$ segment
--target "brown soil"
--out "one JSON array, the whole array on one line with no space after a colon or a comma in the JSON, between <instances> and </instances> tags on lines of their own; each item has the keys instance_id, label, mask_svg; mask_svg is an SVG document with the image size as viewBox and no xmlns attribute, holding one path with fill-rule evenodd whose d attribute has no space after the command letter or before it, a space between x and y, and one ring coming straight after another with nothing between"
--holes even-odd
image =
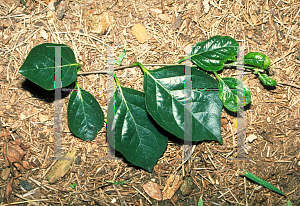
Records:
<instances>
[{"instance_id":1,"label":"brown soil","mask_svg":"<svg viewBox=\"0 0 300 206\"><path fill-rule=\"evenodd\" d=\"M14 181L10 202L26 205L150 205L149 200L154 205L197 205L200 196L206 205L285 205L287 198L244 178L239 173L244 169L271 183L286 193L293 205L300 205L300 150L299 146L300 130L300 96L299 71L300 61L296 59L298 54L300 30L300 2L295 0L247 1L211 0L208 6L208 13L205 12L202 1L190 0L138 1L81 1L60 2L52 14L43 0L28 0L24 5L16 0L0 1L0 54L1 58L0 75L0 116L2 127L9 127L19 135L22 142L30 147L25 157L26 161L34 162L39 166L24 173ZM68 152L77 147L76 159L70 171L55 184L48 184L45 175L53 165L50 158L53 154L53 127L54 105L53 92L46 92L24 78L18 71L32 47L45 42L62 43L71 46L83 71L106 70L107 45L116 46L114 52L117 60L123 49L123 43L127 42L127 51L123 64L128 65L137 61L146 64L163 64L176 62L184 56L184 47L207 39L215 35L230 36L236 39L240 45L246 45L246 52L257 51L266 54L271 60L273 68L271 72L278 85L274 88L263 87L256 75L247 72L245 76L245 83L250 88L252 95L251 105L246 108L246 136L253 134L259 137L251 143L246 144L248 160L235 160L235 146L236 116L224 109L222 116L231 120L222 127L223 145L213 142L198 143L193 154L194 158L182 165L183 145L170 140L166 151L151 173L145 171L121 160L106 160L106 132L104 127L93 141L85 142L74 136L68 129L66 111L69 95L65 94L63 101L63 149ZM163 190L167 179L174 171L179 177L190 176L195 185L191 193L184 197L179 189L170 200L158 201L153 199L146 194L142 187L148 181L155 181ZM138 68L129 68L115 72L122 85L142 91L143 72ZM106 74L79 75L77 79L82 88L106 88ZM110 17L111 24L105 34L91 33L95 25L99 26L95 18L105 13ZM138 23L144 25L149 36L146 42L140 44L131 32L131 27ZM92 89L91 93L95 96L106 113L107 101L107 91ZM3 202L7 181L1 180L0 202ZM31 186L31 194L20 187L20 180L27 181ZM122 181L131 179L123 185L106 185L105 180ZM67 5L63 18L59 20L58 11L63 3ZM220 74L224 76L234 76L235 69L226 69ZM161 18L160 11L169 16L170 22ZM3 153L4 138L0 142L2 155ZM78 187L71 189L70 183L76 183ZM5 158L0 158L1 166Z\"/></svg>"}]
</instances>

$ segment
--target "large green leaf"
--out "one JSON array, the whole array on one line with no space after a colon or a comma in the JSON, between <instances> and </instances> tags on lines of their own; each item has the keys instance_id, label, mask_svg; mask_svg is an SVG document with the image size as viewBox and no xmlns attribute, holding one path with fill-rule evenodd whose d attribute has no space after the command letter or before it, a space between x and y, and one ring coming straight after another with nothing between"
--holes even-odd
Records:
<instances>
[{"instance_id":1,"label":"large green leaf","mask_svg":"<svg viewBox=\"0 0 300 206\"><path fill-rule=\"evenodd\" d=\"M167 132L160 128L147 112L145 104L144 93L118 85L114 95L115 100L112 98L109 103L108 108L108 114L107 121L108 121L107 136L109 144L114 147L117 151L121 152L128 161L147 170L147 171L151 172L154 166L165 150L166 149L168 138L161 132Z\"/></svg>"},{"instance_id":2,"label":"large green leaf","mask_svg":"<svg viewBox=\"0 0 300 206\"><path fill-rule=\"evenodd\" d=\"M215 140L222 144L222 140L220 128L220 118L223 105L218 96L217 85L217 81L204 72L192 67L192 82L191 101L190 108L187 107L185 101L185 69L184 65L172 66L168 66L153 70L146 70L141 64L137 63L139 65L144 69L144 89L146 97L146 106L147 110L159 125L169 132L182 139L184 139L184 132L185 132L190 136L192 136L192 141ZM187 131L184 131L185 116L185 109L187 109L187 113L191 116L192 122L191 128L192 134Z\"/></svg>"},{"instance_id":3,"label":"large green leaf","mask_svg":"<svg viewBox=\"0 0 300 206\"><path fill-rule=\"evenodd\" d=\"M226 77L221 79L220 79L218 87L219 89L219 96L223 103L226 108L231 111L235 112L239 110L240 110L239 107L238 102L243 102L245 106L251 102L251 93L248 87L238 80L234 78L230 77ZM242 86L243 84L243 89L239 90L239 94L238 91L238 84ZM242 97L242 99L239 98Z\"/></svg>"},{"instance_id":4,"label":"large green leaf","mask_svg":"<svg viewBox=\"0 0 300 206\"><path fill-rule=\"evenodd\" d=\"M223 69L224 65L225 62L229 60L235 60L237 53L237 47L240 45L233 38L226 36L214 36L207 40L196 44L192 47L191 56L191 60L197 65L203 69L209 71L218 71L222 69Z\"/></svg>"},{"instance_id":5,"label":"large green leaf","mask_svg":"<svg viewBox=\"0 0 300 206\"><path fill-rule=\"evenodd\" d=\"M246 65L250 65L260 69L264 69L267 70L269 68L270 64L271 63L269 58L265 55L258 52L250 52L244 56L244 64Z\"/></svg>"},{"instance_id":6,"label":"large green leaf","mask_svg":"<svg viewBox=\"0 0 300 206\"><path fill-rule=\"evenodd\" d=\"M102 110L97 100L88 92L81 89L77 83L76 86L71 95L69 101L67 110L68 122L69 127L73 134L81 139L86 141L93 140L96 136L99 130L103 127L104 119L104 115Z\"/></svg>"},{"instance_id":7,"label":"large green leaf","mask_svg":"<svg viewBox=\"0 0 300 206\"><path fill-rule=\"evenodd\" d=\"M62 87L68 86L76 80L77 74L77 69L81 65L77 63L73 52L71 48L63 44L44 43L37 46L32 49L29 53L22 66L20 67L19 72L28 79L38 85L47 90L54 90L54 80L55 58L55 46L61 46L61 65L62 83Z\"/></svg>"}]
</instances>

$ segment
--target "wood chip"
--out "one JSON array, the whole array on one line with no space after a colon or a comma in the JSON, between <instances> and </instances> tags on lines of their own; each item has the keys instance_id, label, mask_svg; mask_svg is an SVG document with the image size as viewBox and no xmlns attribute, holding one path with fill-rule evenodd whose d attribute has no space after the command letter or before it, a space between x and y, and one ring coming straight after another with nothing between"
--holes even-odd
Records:
<instances>
[{"instance_id":1,"label":"wood chip","mask_svg":"<svg viewBox=\"0 0 300 206\"><path fill-rule=\"evenodd\" d=\"M90 21L91 28L91 32L101 34L103 35L104 34L107 32L110 26L110 25L114 23L114 19L113 18L108 12L104 12L103 14L99 15L94 15L90 18L91 22Z\"/></svg>"},{"instance_id":2,"label":"wood chip","mask_svg":"<svg viewBox=\"0 0 300 206\"><path fill-rule=\"evenodd\" d=\"M138 23L139 24L134 25L131 30L132 33L136 39L137 39L139 43L143 43L148 40L149 37L147 33L146 29L142 24Z\"/></svg>"},{"instance_id":3,"label":"wood chip","mask_svg":"<svg viewBox=\"0 0 300 206\"><path fill-rule=\"evenodd\" d=\"M169 199L173 198L172 197L179 188L182 183L182 176L178 176L176 175L175 179L173 174L171 175L170 175L165 184L165 186L162 192L163 196L163 200ZM171 183L171 187L170 185Z\"/></svg>"}]
</instances>

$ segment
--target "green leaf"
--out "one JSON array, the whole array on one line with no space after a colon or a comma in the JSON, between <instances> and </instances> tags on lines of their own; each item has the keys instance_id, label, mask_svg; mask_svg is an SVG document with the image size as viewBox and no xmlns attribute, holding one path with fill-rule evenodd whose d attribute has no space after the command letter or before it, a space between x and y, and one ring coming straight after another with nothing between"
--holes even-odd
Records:
<instances>
[{"instance_id":1,"label":"green leaf","mask_svg":"<svg viewBox=\"0 0 300 206\"><path fill-rule=\"evenodd\" d=\"M192 141L215 140L222 144L222 138L220 130L220 116L223 105L218 96L217 85L217 81L207 74L206 73L195 68L192 68L192 80L191 103L189 109L185 103L185 69L184 65L168 66L153 70L147 70L139 62L134 64L139 65L144 69L144 89L145 93L147 110L159 125L169 132L182 139L184 139L184 133L189 131L184 131L184 125L185 109L187 109L187 113L191 116L192 122L192 134L187 134L192 136Z\"/></svg>"},{"instance_id":2,"label":"green leaf","mask_svg":"<svg viewBox=\"0 0 300 206\"><path fill-rule=\"evenodd\" d=\"M246 85L243 85L243 91L238 90L240 91L239 95L237 92L238 88L238 84L242 86L242 82L234 78L230 77L224 77L226 78L219 79L219 86L218 84L219 92L219 96L225 107L229 110L235 112L239 110L239 102L241 105L243 101L245 106L251 102L251 93L249 89ZM243 98L241 99L238 98L242 96Z\"/></svg>"},{"instance_id":3,"label":"green leaf","mask_svg":"<svg viewBox=\"0 0 300 206\"><path fill-rule=\"evenodd\" d=\"M273 191L285 196L285 194L280 190L276 187L260 178L245 170L244 169L243 174L244 176L261 185Z\"/></svg>"},{"instance_id":4,"label":"green leaf","mask_svg":"<svg viewBox=\"0 0 300 206\"><path fill-rule=\"evenodd\" d=\"M262 74L258 72L259 78L264 85L269 86L276 86L277 84L277 82L266 74Z\"/></svg>"},{"instance_id":5,"label":"green leaf","mask_svg":"<svg viewBox=\"0 0 300 206\"><path fill-rule=\"evenodd\" d=\"M229 60L235 60L235 58L237 54L237 48L239 45L233 38L226 36L214 36L207 40L196 44L192 47L191 56L191 60L197 65L203 69L209 71L218 71L222 69L223 69L224 65L225 62Z\"/></svg>"},{"instance_id":6,"label":"green leaf","mask_svg":"<svg viewBox=\"0 0 300 206\"><path fill-rule=\"evenodd\" d=\"M97 100L88 92L81 89L76 82L76 86L71 95L69 101L67 110L68 122L69 127L73 134L85 141L93 140L96 136L98 132L103 126L104 119L104 115L102 110Z\"/></svg>"},{"instance_id":7,"label":"green leaf","mask_svg":"<svg viewBox=\"0 0 300 206\"><path fill-rule=\"evenodd\" d=\"M291 201L288 199L286 203L286 206L292 206Z\"/></svg>"},{"instance_id":8,"label":"green leaf","mask_svg":"<svg viewBox=\"0 0 300 206\"><path fill-rule=\"evenodd\" d=\"M270 59L265 55L258 52L250 52L244 56L244 64L253 66L257 68L267 70L270 65Z\"/></svg>"},{"instance_id":9,"label":"green leaf","mask_svg":"<svg viewBox=\"0 0 300 206\"><path fill-rule=\"evenodd\" d=\"M120 56L119 57L117 64L117 66L120 66L122 61L123 61L124 58L126 53L126 42L125 40L124 47L124 48Z\"/></svg>"},{"instance_id":10,"label":"green leaf","mask_svg":"<svg viewBox=\"0 0 300 206\"><path fill-rule=\"evenodd\" d=\"M117 151L121 152L128 161L150 172L152 171L154 166L165 150L167 145L168 139L162 132L165 132L153 120L146 110L144 93L128 88L122 87L117 81L117 88L114 95L115 100L112 98L109 103L108 108L108 115L107 119L109 128L107 128L107 136L109 144L114 147Z\"/></svg>"},{"instance_id":11,"label":"green leaf","mask_svg":"<svg viewBox=\"0 0 300 206\"><path fill-rule=\"evenodd\" d=\"M198 205L199 206L203 206L203 202L201 198L199 198Z\"/></svg>"},{"instance_id":12,"label":"green leaf","mask_svg":"<svg viewBox=\"0 0 300 206\"><path fill-rule=\"evenodd\" d=\"M37 46L32 49L29 53L21 67L20 66L19 72L28 79L38 85L47 90L54 90L54 80L55 58L55 46L61 46L61 60L62 66L61 64L62 83L62 87L66 87L75 81L77 76L77 69L81 65L77 63L73 52L71 48L63 44L44 43Z\"/></svg>"}]
</instances>

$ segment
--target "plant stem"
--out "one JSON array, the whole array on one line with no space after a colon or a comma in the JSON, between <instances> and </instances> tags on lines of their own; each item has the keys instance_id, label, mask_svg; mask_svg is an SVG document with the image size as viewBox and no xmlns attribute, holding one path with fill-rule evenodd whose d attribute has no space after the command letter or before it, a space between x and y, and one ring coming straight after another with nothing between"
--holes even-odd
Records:
<instances>
[{"instance_id":1,"label":"plant stem","mask_svg":"<svg viewBox=\"0 0 300 206\"><path fill-rule=\"evenodd\" d=\"M222 78L216 73L218 72L213 71L215 72L213 72L215 76L216 76L219 81L222 81Z\"/></svg>"},{"instance_id":2,"label":"plant stem","mask_svg":"<svg viewBox=\"0 0 300 206\"><path fill-rule=\"evenodd\" d=\"M100 70L96 70L98 71L92 71L82 72L78 72L77 75L82 75L97 74L106 74L112 71ZM122 70L122 69L134 67L139 66L140 65L136 65L132 64L133 65L125 65L118 67L114 68L114 70ZM144 64L144 66L169 66L180 65L182 64Z\"/></svg>"},{"instance_id":3,"label":"plant stem","mask_svg":"<svg viewBox=\"0 0 300 206\"><path fill-rule=\"evenodd\" d=\"M184 61L185 61L185 57L176 62L178 64Z\"/></svg>"},{"instance_id":4,"label":"plant stem","mask_svg":"<svg viewBox=\"0 0 300 206\"><path fill-rule=\"evenodd\" d=\"M243 65L244 68L249 69L253 71L258 71L262 72L265 70L261 70L255 67L245 66ZM224 64L224 66L235 66L235 67L239 65L235 64L238 62L233 62L235 63Z\"/></svg>"}]
</instances>

